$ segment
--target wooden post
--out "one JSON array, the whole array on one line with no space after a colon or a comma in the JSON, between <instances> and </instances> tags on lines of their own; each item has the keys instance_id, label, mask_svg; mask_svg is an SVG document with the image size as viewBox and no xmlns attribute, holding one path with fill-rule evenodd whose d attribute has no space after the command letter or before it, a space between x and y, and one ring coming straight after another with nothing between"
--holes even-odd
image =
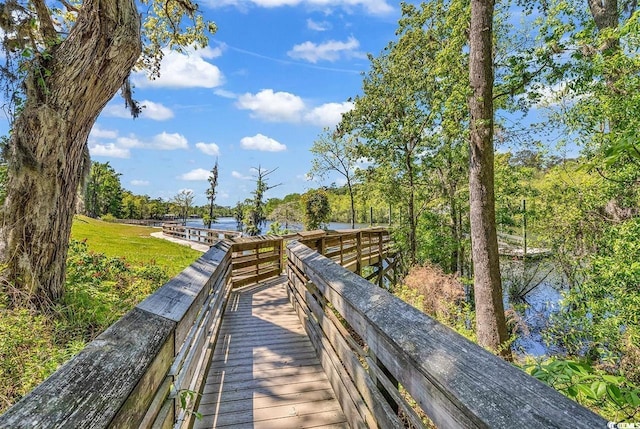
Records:
<instances>
[{"instance_id":1,"label":"wooden post","mask_svg":"<svg viewBox=\"0 0 640 429\"><path fill-rule=\"evenodd\" d=\"M362 248L361 250L362 242L362 233L360 230L357 234L356 239L357 243L356 247L357 251L356 270L356 275L361 275L362 273Z\"/></svg>"},{"instance_id":2,"label":"wooden post","mask_svg":"<svg viewBox=\"0 0 640 429\"><path fill-rule=\"evenodd\" d=\"M370 369L369 372L370 377L374 380L378 389L393 411L393 412L397 414L399 410L399 406L393 397L379 380L376 376L375 372ZM398 389L400 387L398 382L380 360L376 357L374 353L369 349L368 353L371 359L375 364L393 385Z\"/></svg>"},{"instance_id":3,"label":"wooden post","mask_svg":"<svg viewBox=\"0 0 640 429\"><path fill-rule=\"evenodd\" d=\"M383 287L384 269L383 260L383 233L382 231L378 233L378 282L377 282L379 287Z\"/></svg>"},{"instance_id":4,"label":"wooden post","mask_svg":"<svg viewBox=\"0 0 640 429\"><path fill-rule=\"evenodd\" d=\"M279 270L281 274L284 273L286 267L285 262L284 238L279 238L279 246L278 244L279 252L279 260L278 258L279 264Z\"/></svg>"},{"instance_id":5,"label":"wooden post","mask_svg":"<svg viewBox=\"0 0 640 429\"><path fill-rule=\"evenodd\" d=\"M527 227L526 206L526 199L522 199L523 221L523 266L526 262L527 252Z\"/></svg>"}]
</instances>

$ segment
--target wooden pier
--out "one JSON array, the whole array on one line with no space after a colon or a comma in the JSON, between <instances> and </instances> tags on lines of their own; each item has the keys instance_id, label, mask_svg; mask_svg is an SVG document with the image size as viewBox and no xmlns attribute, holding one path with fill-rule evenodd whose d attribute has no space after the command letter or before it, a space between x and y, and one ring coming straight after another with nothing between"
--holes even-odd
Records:
<instances>
[{"instance_id":1,"label":"wooden pier","mask_svg":"<svg viewBox=\"0 0 640 429\"><path fill-rule=\"evenodd\" d=\"M607 427L605 420L461 336L379 287L393 276L393 253L388 230L376 229L335 232L318 231L294 237L221 240L203 256L120 319L50 377L0 417L1 428L248 428L430 428L526 428L530 429Z\"/></svg>"},{"instance_id":2,"label":"wooden pier","mask_svg":"<svg viewBox=\"0 0 640 429\"><path fill-rule=\"evenodd\" d=\"M256 286L246 287L232 293L207 375L204 391L195 410L203 416L193 424L195 429L224 428L277 428L348 427L343 413L313 347L287 297L285 276Z\"/></svg>"}]
</instances>

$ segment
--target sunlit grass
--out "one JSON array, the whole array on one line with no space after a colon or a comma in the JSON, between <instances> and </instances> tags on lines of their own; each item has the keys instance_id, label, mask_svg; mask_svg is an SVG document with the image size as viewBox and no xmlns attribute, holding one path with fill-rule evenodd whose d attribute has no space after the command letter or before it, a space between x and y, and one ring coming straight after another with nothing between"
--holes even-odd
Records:
<instances>
[{"instance_id":1,"label":"sunlit grass","mask_svg":"<svg viewBox=\"0 0 640 429\"><path fill-rule=\"evenodd\" d=\"M90 250L112 257L124 257L129 263L140 264L154 263L165 269L167 274L171 277L175 276L199 257L202 253L185 246L150 236L151 232L160 231L159 228L146 227L104 222L84 216L75 216L73 224L71 238L77 240L86 241Z\"/></svg>"}]
</instances>

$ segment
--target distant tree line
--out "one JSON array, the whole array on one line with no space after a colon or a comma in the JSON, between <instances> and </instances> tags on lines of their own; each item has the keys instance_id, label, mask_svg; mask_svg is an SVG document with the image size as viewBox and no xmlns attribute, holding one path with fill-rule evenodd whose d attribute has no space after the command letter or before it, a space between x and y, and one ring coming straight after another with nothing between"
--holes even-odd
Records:
<instances>
[{"instance_id":1,"label":"distant tree line","mask_svg":"<svg viewBox=\"0 0 640 429\"><path fill-rule=\"evenodd\" d=\"M217 217L232 216L233 214L230 208L217 205L210 200L208 204L201 206L193 206L194 195L192 191L182 190L171 199L153 198L147 195L138 195L121 187L120 174L108 163L92 162L90 171L80 197L77 211L93 218L130 219L163 219L168 216L185 219L193 215L202 218L208 217L214 220ZM208 190L207 195L211 195L212 186Z\"/></svg>"}]
</instances>

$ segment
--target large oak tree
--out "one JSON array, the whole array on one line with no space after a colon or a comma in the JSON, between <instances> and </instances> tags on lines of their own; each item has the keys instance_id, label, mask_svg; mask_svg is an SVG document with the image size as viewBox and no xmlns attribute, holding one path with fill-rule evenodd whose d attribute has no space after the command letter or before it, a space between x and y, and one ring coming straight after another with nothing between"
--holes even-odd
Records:
<instances>
[{"instance_id":1,"label":"large oak tree","mask_svg":"<svg viewBox=\"0 0 640 429\"><path fill-rule=\"evenodd\" d=\"M215 31L213 24L206 24L190 0L143 0L139 5L133 0L87 0L79 2L32 0L10 0L0 4L0 24L4 33L3 46L7 63L2 70L13 115L10 140L5 152L8 165L7 194L1 218L3 283L13 305L29 302L43 309L63 295L68 242L79 185L88 168L87 138L97 117L107 102L122 88L126 101L135 117L140 108L132 99L128 78L135 65L147 69L154 76L158 75L163 49L180 49L191 45L204 46L207 40L204 30Z\"/></svg>"}]
</instances>

